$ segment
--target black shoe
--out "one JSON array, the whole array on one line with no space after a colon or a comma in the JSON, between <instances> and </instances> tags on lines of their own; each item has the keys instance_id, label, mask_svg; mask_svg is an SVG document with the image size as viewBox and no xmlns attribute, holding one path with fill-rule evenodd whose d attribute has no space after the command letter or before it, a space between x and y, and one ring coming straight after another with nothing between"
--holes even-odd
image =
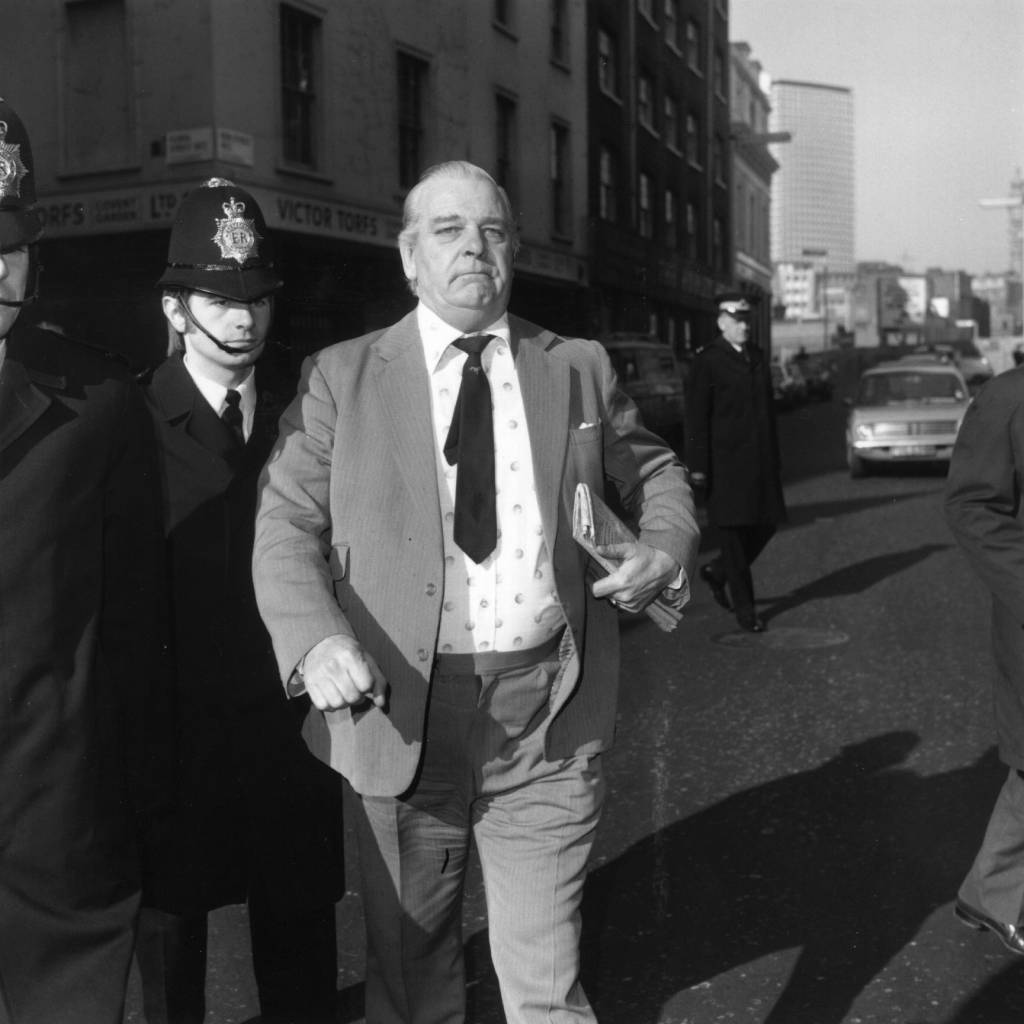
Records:
<instances>
[{"instance_id":1,"label":"black shoe","mask_svg":"<svg viewBox=\"0 0 1024 1024\"><path fill-rule=\"evenodd\" d=\"M755 633L760 633L765 631L766 625L764 621L752 611L738 611L736 615L737 621L741 629Z\"/></svg>"},{"instance_id":2,"label":"black shoe","mask_svg":"<svg viewBox=\"0 0 1024 1024\"><path fill-rule=\"evenodd\" d=\"M1024 955L1024 933L1019 925L998 922L966 904L958 898L955 902L954 909L955 916L964 924L977 930L987 930L992 932L1010 952L1020 955Z\"/></svg>"},{"instance_id":3,"label":"black shoe","mask_svg":"<svg viewBox=\"0 0 1024 1024\"><path fill-rule=\"evenodd\" d=\"M700 578L708 585L711 590L712 596L716 603L725 610L733 610L727 594L725 584L716 577L709 563L700 567L699 574Z\"/></svg>"}]
</instances>

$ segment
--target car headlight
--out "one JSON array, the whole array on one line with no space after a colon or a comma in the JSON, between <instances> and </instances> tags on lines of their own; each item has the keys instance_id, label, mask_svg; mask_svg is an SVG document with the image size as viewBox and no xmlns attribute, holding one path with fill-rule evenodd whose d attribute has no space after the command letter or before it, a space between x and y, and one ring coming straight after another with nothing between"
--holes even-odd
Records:
<instances>
[{"instance_id":1,"label":"car headlight","mask_svg":"<svg viewBox=\"0 0 1024 1024\"><path fill-rule=\"evenodd\" d=\"M874 432L873 425L868 423L857 423L854 429L854 435L857 440L871 440Z\"/></svg>"}]
</instances>

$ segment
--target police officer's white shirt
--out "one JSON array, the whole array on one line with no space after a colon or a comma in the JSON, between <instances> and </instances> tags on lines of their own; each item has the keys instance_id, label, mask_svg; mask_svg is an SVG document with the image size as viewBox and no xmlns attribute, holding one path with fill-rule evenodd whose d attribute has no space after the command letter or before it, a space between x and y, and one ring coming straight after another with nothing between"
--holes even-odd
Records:
<instances>
[{"instance_id":1,"label":"police officer's white shirt","mask_svg":"<svg viewBox=\"0 0 1024 1024\"><path fill-rule=\"evenodd\" d=\"M0 374L2 371L6 353L6 338L2 338L4 339L0 339Z\"/></svg>"},{"instance_id":2,"label":"police officer's white shirt","mask_svg":"<svg viewBox=\"0 0 1024 1024\"><path fill-rule=\"evenodd\" d=\"M444 595L438 644L439 653L506 652L540 646L563 627L565 620L556 596L553 568L544 539L535 485L532 456L522 395L509 342L509 323L505 314L480 333L494 335L482 353L482 365L490 383L495 443L495 474L498 539L495 551L479 566L458 547L453 536L457 466L449 466L443 452L459 390L466 354L451 344L463 334L420 303L416 314L429 376L435 449L443 528L444 564Z\"/></svg>"},{"instance_id":3,"label":"police officer's white shirt","mask_svg":"<svg viewBox=\"0 0 1024 1024\"><path fill-rule=\"evenodd\" d=\"M221 417L227 405L226 398L228 388L199 374L190 363L187 351L183 358L184 365L199 391L218 417ZM243 433L247 442L252 433L256 403L255 367L251 367L248 376L235 388L240 394L240 408L243 419Z\"/></svg>"}]
</instances>

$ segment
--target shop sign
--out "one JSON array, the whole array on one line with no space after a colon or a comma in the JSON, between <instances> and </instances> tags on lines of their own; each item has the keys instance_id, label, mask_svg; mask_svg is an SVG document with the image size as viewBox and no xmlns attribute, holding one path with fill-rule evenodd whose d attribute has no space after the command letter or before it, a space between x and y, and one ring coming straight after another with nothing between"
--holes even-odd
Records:
<instances>
[{"instance_id":1,"label":"shop sign","mask_svg":"<svg viewBox=\"0 0 1024 1024\"><path fill-rule=\"evenodd\" d=\"M165 164L174 165L213 160L214 142L213 129L209 126L168 132L165 137Z\"/></svg>"}]
</instances>

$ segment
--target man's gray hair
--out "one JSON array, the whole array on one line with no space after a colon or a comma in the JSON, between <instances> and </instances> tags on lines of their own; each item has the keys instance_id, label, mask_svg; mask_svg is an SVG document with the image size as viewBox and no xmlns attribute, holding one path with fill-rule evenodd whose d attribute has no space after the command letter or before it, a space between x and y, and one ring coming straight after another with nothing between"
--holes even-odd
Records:
<instances>
[{"instance_id":1,"label":"man's gray hair","mask_svg":"<svg viewBox=\"0 0 1024 1024\"><path fill-rule=\"evenodd\" d=\"M498 196L514 254L519 249L519 236L510 201L506 191L482 168L467 161L446 161L427 168L407 195L404 203L402 229L398 237L398 244L401 251L414 246L418 238L420 216L419 201L424 186L433 179L443 177L474 179L487 182L493 186Z\"/></svg>"}]
</instances>

